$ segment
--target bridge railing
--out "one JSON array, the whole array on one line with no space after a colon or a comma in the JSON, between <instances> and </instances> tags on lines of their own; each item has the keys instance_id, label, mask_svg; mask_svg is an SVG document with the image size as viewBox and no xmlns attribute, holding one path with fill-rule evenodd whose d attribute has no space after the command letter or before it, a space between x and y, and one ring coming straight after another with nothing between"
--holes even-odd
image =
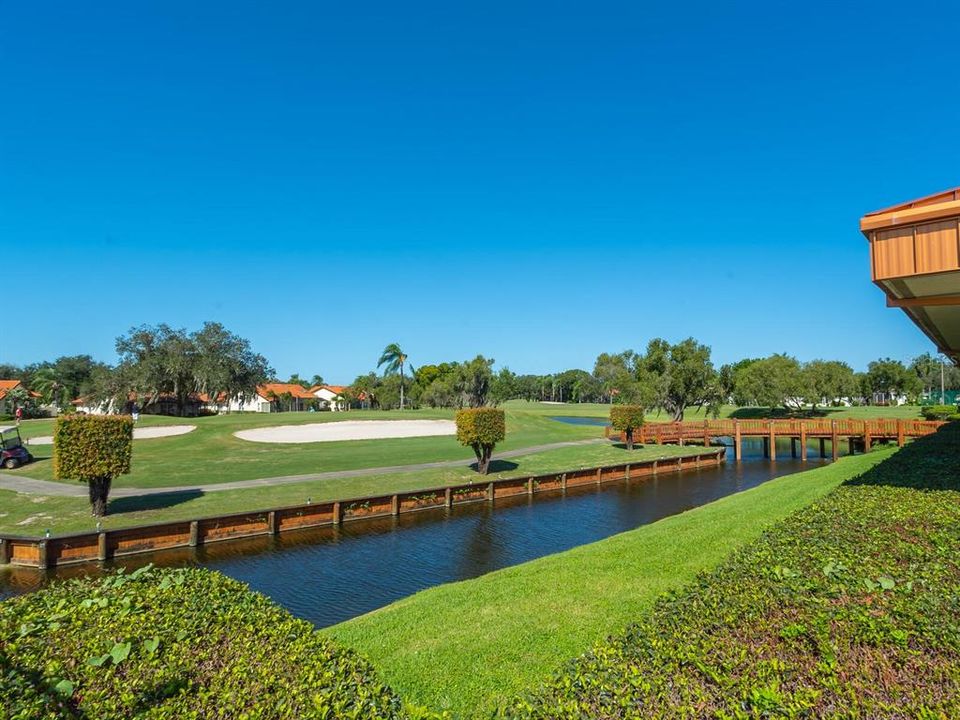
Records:
<instances>
[{"instance_id":1,"label":"bridge railing","mask_svg":"<svg viewBox=\"0 0 960 720\"><path fill-rule=\"evenodd\" d=\"M850 418L828 419L726 419L678 422L648 422L634 432L634 440L641 443L674 443L683 440L709 440L709 438L742 436L833 437L869 437L873 439L891 438L901 440L908 437L921 437L935 432L946 423L939 421L890 419L856 419ZM625 439L625 435L606 426L605 437Z\"/></svg>"}]
</instances>

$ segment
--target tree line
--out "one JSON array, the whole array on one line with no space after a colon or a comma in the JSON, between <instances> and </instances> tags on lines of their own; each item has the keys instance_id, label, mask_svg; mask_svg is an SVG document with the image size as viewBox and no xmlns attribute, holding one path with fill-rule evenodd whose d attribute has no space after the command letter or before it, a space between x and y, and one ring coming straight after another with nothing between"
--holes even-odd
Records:
<instances>
[{"instance_id":1,"label":"tree line","mask_svg":"<svg viewBox=\"0 0 960 720\"><path fill-rule=\"evenodd\" d=\"M804 363L782 352L763 358L749 358L715 368L710 347L691 338L675 343L655 337L641 353L633 350L599 354L592 369L572 369L550 374L516 374L506 366L494 372L494 359L480 355L468 360L414 365L396 342L386 346L373 370L357 376L344 395L351 406L387 409L406 407L465 408L499 404L507 400L638 404L680 420L691 407L715 412L722 404L815 411L824 405L885 403L902 396L913 402L922 396L937 397L942 381L947 390L960 389L960 369L926 353L907 364L886 357L871 362L865 372L856 372L844 361L818 359ZM279 380L265 357L253 351L249 341L210 321L192 333L163 324L135 327L116 339L117 363L111 366L94 360L88 355L67 356L22 367L0 364L0 378L15 378L39 396L39 403L68 407L71 400L80 397L121 408L133 401L145 405L164 397L179 415L191 399L202 394L209 398L251 396L262 383ZM310 387L324 383L318 373L308 380L296 374L285 381ZM25 392L14 400L23 406L35 401Z\"/></svg>"}]
</instances>

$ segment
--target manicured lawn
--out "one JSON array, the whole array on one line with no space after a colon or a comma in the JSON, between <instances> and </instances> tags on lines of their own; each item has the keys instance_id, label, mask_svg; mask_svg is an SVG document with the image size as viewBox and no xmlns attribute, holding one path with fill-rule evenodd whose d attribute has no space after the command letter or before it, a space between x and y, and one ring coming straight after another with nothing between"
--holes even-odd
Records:
<instances>
[{"instance_id":1,"label":"manicured lawn","mask_svg":"<svg viewBox=\"0 0 960 720\"><path fill-rule=\"evenodd\" d=\"M350 478L319 480L267 487L199 493L182 493L112 499L109 503L109 514L103 521L103 526L109 529L144 523L193 518L305 503L308 497L318 502L329 500L430 488L473 481L483 482L484 478L464 465L460 467L382 474ZM703 447L652 446L636 447L631 453L618 446L603 443L561 448L495 462L490 477L522 476L649 459L701 452ZM36 535L49 528L53 534L92 530L95 526L87 500L83 498L26 495L0 490L0 533Z\"/></svg>"},{"instance_id":2,"label":"manicured lawn","mask_svg":"<svg viewBox=\"0 0 960 720\"><path fill-rule=\"evenodd\" d=\"M508 699L547 680L562 664L649 611L660 593L682 587L702 571L716 566L732 551L760 536L763 530L894 454L894 448L884 448L866 455L844 458L830 466L780 478L739 494L608 539L464 582L430 589L326 631L371 660L383 679L408 700L435 710L449 709L457 716L485 715Z\"/></svg>"},{"instance_id":3,"label":"manicured lawn","mask_svg":"<svg viewBox=\"0 0 960 720\"><path fill-rule=\"evenodd\" d=\"M960 718L960 567L956 561L960 541L960 424L913 442L892 457L794 515L677 594L659 601L653 612L635 616L636 623L565 667L549 684L531 697L515 699L505 717L520 719L595 718L633 717L790 718Z\"/></svg>"},{"instance_id":4,"label":"manicured lawn","mask_svg":"<svg viewBox=\"0 0 960 720\"><path fill-rule=\"evenodd\" d=\"M348 413L244 413L192 419L142 415L139 426L194 424L198 428L189 434L167 438L135 441L132 473L115 480L115 487L166 487L215 483L271 477L473 458L471 449L460 446L453 436L278 445L248 442L232 436L235 431L256 427L366 419L452 419L453 410L424 410L406 411L352 411ZM609 417L609 405L572 403L560 405L514 401L506 403L508 436L498 450L503 451L559 442L603 436L603 427L562 423L550 418L554 416ZM830 417L878 418L883 417L920 417L916 406L829 409ZM31 446L37 462L12 472L37 479L52 479L52 446ZM52 434L53 420L25 420L20 431L26 438ZM721 416L757 417L769 414L768 409L723 407ZM685 418L690 421L706 419L705 411L690 410ZM670 419L662 414L649 414L649 420L665 421Z\"/></svg>"},{"instance_id":5,"label":"manicured lawn","mask_svg":"<svg viewBox=\"0 0 960 720\"><path fill-rule=\"evenodd\" d=\"M185 435L166 438L134 441L133 472L116 480L114 487L162 487L215 483L311 473L473 458L472 450L461 446L453 436L331 442L282 445L244 441L232 436L235 431L255 427L351 420L452 419L453 410L419 410L399 412L355 411L344 413L318 413L236 414L192 419L143 416L141 425L195 424L197 429ZM497 449L503 451L557 442L602 437L602 427L577 426L554 421L545 415L512 407L507 410L507 440ZM52 446L31 446L38 461L12 472L39 479L52 479ZM24 422L20 431L26 438L52 433L51 419Z\"/></svg>"}]
</instances>

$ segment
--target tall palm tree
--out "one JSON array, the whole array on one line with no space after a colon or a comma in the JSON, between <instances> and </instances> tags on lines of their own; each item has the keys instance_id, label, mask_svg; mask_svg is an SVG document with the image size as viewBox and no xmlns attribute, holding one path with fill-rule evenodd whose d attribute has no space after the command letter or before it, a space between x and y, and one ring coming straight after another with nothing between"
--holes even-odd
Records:
<instances>
[{"instance_id":1,"label":"tall palm tree","mask_svg":"<svg viewBox=\"0 0 960 720\"><path fill-rule=\"evenodd\" d=\"M392 343L386 346L378 362L377 367L386 366L384 369L385 374L393 374L399 372L400 380L400 410L404 409L404 367L408 357L402 350L397 343Z\"/></svg>"},{"instance_id":2,"label":"tall palm tree","mask_svg":"<svg viewBox=\"0 0 960 720\"><path fill-rule=\"evenodd\" d=\"M35 372L31 379L30 384L32 390L40 394L44 402L50 404L60 405L64 388L54 368L50 367L46 367Z\"/></svg>"}]
</instances>

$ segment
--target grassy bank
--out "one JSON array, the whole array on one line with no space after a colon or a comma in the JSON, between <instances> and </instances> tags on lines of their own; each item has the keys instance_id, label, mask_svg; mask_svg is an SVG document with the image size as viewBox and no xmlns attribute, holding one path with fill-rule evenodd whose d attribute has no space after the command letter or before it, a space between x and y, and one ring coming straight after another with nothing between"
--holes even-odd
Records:
<instances>
[{"instance_id":1,"label":"grassy bank","mask_svg":"<svg viewBox=\"0 0 960 720\"><path fill-rule=\"evenodd\" d=\"M960 538L960 423L916 441L888 460L793 516L676 595L660 601L652 613L572 664L534 697L513 702L506 716L513 718L620 718L629 707L631 717L795 718L800 717L897 718L952 718L960 716L960 567L956 561Z\"/></svg>"},{"instance_id":2,"label":"grassy bank","mask_svg":"<svg viewBox=\"0 0 960 720\"><path fill-rule=\"evenodd\" d=\"M305 503L309 497L315 502L438 487L474 481L482 482L484 478L466 466L379 474L358 477L330 479L245 489L222 490L206 493L199 492L173 493L112 499L109 504L109 515L103 519L103 527L110 529L145 523L193 518ZM524 476L604 465L639 461L702 452L703 447L652 446L636 447L631 453L618 446L602 443L561 448L494 462L490 477ZM86 498L28 495L0 490L0 533L39 535L48 528L54 534L94 530L96 524Z\"/></svg>"},{"instance_id":3,"label":"grassy bank","mask_svg":"<svg viewBox=\"0 0 960 720\"><path fill-rule=\"evenodd\" d=\"M843 481L865 471L896 452L891 447L866 455L845 458L830 466L777 479L759 487L609 539L467 581L430 589L370 614L327 630L332 636L357 649L373 662L383 678L407 699L437 710L449 709L459 716L481 715L519 693L544 681L564 662L647 612L661 593L681 587L700 572L721 562L731 551L757 538L766 527L829 492Z\"/></svg>"}]
</instances>

